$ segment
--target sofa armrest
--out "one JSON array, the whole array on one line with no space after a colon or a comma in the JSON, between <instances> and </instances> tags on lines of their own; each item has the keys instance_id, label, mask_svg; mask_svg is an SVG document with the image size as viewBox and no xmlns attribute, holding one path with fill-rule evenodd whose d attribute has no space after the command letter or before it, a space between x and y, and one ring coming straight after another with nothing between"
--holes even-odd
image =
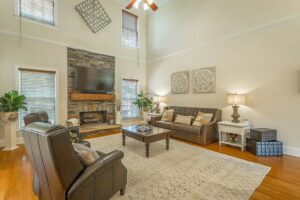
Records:
<instances>
[{"instance_id":1,"label":"sofa armrest","mask_svg":"<svg viewBox=\"0 0 300 200\"><path fill-rule=\"evenodd\" d=\"M204 141L204 145L210 144L211 143L217 140L218 140L218 126L217 122L220 120L217 118L214 119L214 120L207 124L203 125L202 124L201 131L201 132L203 136L206 139L202 140Z\"/></svg>"},{"instance_id":2,"label":"sofa armrest","mask_svg":"<svg viewBox=\"0 0 300 200\"><path fill-rule=\"evenodd\" d=\"M120 151L116 150L105 155L93 164L87 167L81 175L75 181L68 191L67 194L68 199L80 199L82 194L81 190L86 190L87 188L91 189L93 189L89 187L93 187L96 185L101 185L103 182L101 174L105 174L109 168L109 167L114 165L116 163L121 163L121 159L124 157L124 153ZM110 184L106 182L105 184ZM125 167L124 168L126 171Z\"/></svg>"}]
</instances>

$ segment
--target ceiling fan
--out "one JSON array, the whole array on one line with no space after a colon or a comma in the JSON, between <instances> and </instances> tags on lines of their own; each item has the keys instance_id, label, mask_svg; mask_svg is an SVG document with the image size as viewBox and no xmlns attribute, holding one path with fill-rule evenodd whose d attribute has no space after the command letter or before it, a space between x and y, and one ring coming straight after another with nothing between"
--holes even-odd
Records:
<instances>
[{"instance_id":1,"label":"ceiling fan","mask_svg":"<svg viewBox=\"0 0 300 200\"><path fill-rule=\"evenodd\" d=\"M144 10L148 10L150 8L154 11L155 11L159 8L158 7L154 2L154 0L131 0L131 1L126 8L127 9L132 9L130 8L134 7L138 9L140 5L141 2L143 2L143 4Z\"/></svg>"}]
</instances>

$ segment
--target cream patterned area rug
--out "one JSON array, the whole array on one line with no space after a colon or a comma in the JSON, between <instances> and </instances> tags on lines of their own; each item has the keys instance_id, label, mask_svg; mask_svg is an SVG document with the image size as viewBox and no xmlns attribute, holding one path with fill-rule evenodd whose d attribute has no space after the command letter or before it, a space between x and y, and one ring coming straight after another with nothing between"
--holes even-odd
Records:
<instances>
[{"instance_id":1,"label":"cream patterned area rug","mask_svg":"<svg viewBox=\"0 0 300 200\"><path fill-rule=\"evenodd\" d=\"M145 158L145 147L144 143L126 137L126 147L122 146L121 134L107 136L89 140L94 149L107 153L113 150L120 150L124 152L125 156L122 161L128 172L128 181L125 195L121 197L118 193L111 199L116 200L155 200L160 199L169 200L213 200L217 199L224 200L244 200L249 199L255 190L261 183L265 176L270 171L269 167L257 164L222 154L210 151L202 148L179 142L174 140L170 140L170 150L166 152L165 145L165 140L150 144L150 158Z\"/></svg>"}]
</instances>

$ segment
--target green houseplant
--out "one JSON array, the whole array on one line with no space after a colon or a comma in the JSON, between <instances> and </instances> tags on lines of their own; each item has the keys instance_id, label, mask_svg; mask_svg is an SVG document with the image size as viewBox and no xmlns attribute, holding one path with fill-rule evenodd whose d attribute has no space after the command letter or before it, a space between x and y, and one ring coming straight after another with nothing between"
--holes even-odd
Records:
<instances>
[{"instance_id":1,"label":"green houseplant","mask_svg":"<svg viewBox=\"0 0 300 200\"><path fill-rule=\"evenodd\" d=\"M17 91L14 90L7 93L0 97L0 121L3 126L4 126L5 138L5 146L4 150L12 150L16 148L17 148L16 143L16 122L18 119L18 112L23 109L23 110L27 110L26 103L26 99L24 95L20 95Z\"/></svg>"},{"instance_id":2,"label":"green houseplant","mask_svg":"<svg viewBox=\"0 0 300 200\"><path fill-rule=\"evenodd\" d=\"M147 94L142 91L138 94L138 98L132 103L135 105L137 105L140 110L145 112L149 110L148 109L152 107L153 105L153 103L151 99L150 99L146 96Z\"/></svg>"},{"instance_id":3,"label":"green houseplant","mask_svg":"<svg viewBox=\"0 0 300 200\"><path fill-rule=\"evenodd\" d=\"M0 97L0 111L3 112L19 112L21 109L26 110L27 110L25 99L26 101L26 99L24 95L19 95L18 91L17 91L14 90L9 92L4 94L4 95Z\"/></svg>"},{"instance_id":4,"label":"green houseplant","mask_svg":"<svg viewBox=\"0 0 300 200\"><path fill-rule=\"evenodd\" d=\"M147 94L142 91L138 94L138 98L133 102L134 105L138 105L137 106L140 110L140 117L141 115L146 123L147 121L147 111L151 108L153 107L153 103L152 100L147 97Z\"/></svg>"}]
</instances>

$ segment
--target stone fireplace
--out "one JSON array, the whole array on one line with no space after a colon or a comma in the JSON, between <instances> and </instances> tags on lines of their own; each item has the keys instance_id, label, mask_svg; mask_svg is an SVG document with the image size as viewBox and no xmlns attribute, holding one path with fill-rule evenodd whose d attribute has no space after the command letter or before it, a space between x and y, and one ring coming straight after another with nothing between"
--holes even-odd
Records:
<instances>
[{"instance_id":1,"label":"stone fireplace","mask_svg":"<svg viewBox=\"0 0 300 200\"><path fill-rule=\"evenodd\" d=\"M115 119L115 102L112 100L72 100L70 95L76 93L77 95L81 91L76 91L74 87L75 69L76 66L82 66L86 67L95 68L111 69L115 70L115 57L99 54L89 52L76 49L69 48L67 49L68 57L68 119L75 118L80 119L80 124L106 124Z\"/></svg>"},{"instance_id":2,"label":"stone fireplace","mask_svg":"<svg viewBox=\"0 0 300 200\"><path fill-rule=\"evenodd\" d=\"M107 111L95 111L93 112L80 112L80 125L95 124L103 124L107 123Z\"/></svg>"}]
</instances>

